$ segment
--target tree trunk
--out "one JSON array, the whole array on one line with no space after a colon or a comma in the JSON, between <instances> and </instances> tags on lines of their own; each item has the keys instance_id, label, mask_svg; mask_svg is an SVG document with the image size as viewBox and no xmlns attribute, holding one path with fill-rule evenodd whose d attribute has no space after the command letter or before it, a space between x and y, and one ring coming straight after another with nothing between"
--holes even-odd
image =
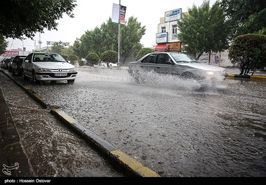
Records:
<instances>
[{"instance_id":1,"label":"tree trunk","mask_svg":"<svg viewBox=\"0 0 266 185\"><path fill-rule=\"evenodd\" d=\"M196 56L197 61L203 53L204 52L202 52L197 55L199 56Z\"/></svg>"},{"instance_id":2,"label":"tree trunk","mask_svg":"<svg viewBox=\"0 0 266 185\"><path fill-rule=\"evenodd\" d=\"M210 64L211 56L211 51L207 52L209 53L209 57L208 64Z\"/></svg>"}]
</instances>

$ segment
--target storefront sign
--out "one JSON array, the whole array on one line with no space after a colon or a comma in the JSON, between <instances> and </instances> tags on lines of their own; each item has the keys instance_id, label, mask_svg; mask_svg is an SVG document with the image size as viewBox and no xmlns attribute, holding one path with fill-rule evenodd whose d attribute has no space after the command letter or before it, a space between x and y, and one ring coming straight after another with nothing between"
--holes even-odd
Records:
<instances>
[{"instance_id":1,"label":"storefront sign","mask_svg":"<svg viewBox=\"0 0 266 185\"><path fill-rule=\"evenodd\" d=\"M19 50L9 50L5 51L2 55L1 53L1 56L6 57L13 57L19 55Z\"/></svg>"},{"instance_id":2,"label":"storefront sign","mask_svg":"<svg viewBox=\"0 0 266 185\"><path fill-rule=\"evenodd\" d=\"M167 43L168 41L168 33L166 32L162 33L157 33L156 36L156 43Z\"/></svg>"},{"instance_id":3,"label":"storefront sign","mask_svg":"<svg viewBox=\"0 0 266 185\"><path fill-rule=\"evenodd\" d=\"M182 9L180 8L178 9L177 9L165 12L165 22L177 21L177 20L181 19Z\"/></svg>"},{"instance_id":4,"label":"storefront sign","mask_svg":"<svg viewBox=\"0 0 266 185\"><path fill-rule=\"evenodd\" d=\"M172 43L168 43L169 52L170 51L180 52L181 50L181 42L176 42Z\"/></svg>"}]
</instances>

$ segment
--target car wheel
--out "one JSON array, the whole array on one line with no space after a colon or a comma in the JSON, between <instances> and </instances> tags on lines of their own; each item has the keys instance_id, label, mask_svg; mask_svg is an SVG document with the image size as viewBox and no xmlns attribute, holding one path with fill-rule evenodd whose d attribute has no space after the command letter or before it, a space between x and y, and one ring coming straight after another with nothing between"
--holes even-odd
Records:
<instances>
[{"instance_id":1,"label":"car wheel","mask_svg":"<svg viewBox=\"0 0 266 185\"><path fill-rule=\"evenodd\" d=\"M136 83L139 84L144 83L144 80L141 75L139 71L133 71L131 74L133 77Z\"/></svg>"},{"instance_id":2,"label":"car wheel","mask_svg":"<svg viewBox=\"0 0 266 185\"><path fill-rule=\"evenodd\" d=\"M74 84L74 81L76 80L68 80L68 84Z\"/></svg>"},{"instance_id":3,"label":"car wheel","mask_svg":"<svg viewBox=\"0 0 266 185\"><path fill-rule=\"evenodd\" d=\"M27 80L27 76L25 74L24 70L22 70L22 76L24 80Z\"/></svg>"},{"instance_id":4,"label":"car wheel","mask_svg":"<svg viewBox=\"0 0 266 185\"><path fill-rule=\"evenodd\" d=\"M181 74L181 78L186 79L195 79L196 78L194 74L190 72L185 72Z\"/></svg>"}]
</instances>

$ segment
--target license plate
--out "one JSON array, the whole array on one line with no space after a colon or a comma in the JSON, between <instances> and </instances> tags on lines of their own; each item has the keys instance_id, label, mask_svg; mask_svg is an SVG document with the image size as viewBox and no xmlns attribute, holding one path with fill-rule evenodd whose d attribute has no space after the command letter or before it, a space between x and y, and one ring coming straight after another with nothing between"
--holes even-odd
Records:
<instances>
[{"instance_id":1,"label":"license plate","mask_svg":"<svg viewBox=\"0 0 266 185\"><path fill-rule=\"evenodd\" d=\"M68 75L65 73L55 73L55 76L58 77L64 77Z\"/></svg>"}]
</instances>

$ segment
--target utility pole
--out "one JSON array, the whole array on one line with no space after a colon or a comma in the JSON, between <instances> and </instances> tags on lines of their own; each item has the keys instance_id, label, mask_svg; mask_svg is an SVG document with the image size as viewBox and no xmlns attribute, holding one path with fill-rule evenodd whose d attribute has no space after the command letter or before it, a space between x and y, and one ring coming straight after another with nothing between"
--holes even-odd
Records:
<instances>
[{"instance_id":1,"label":"utility pole","mask_svg":"<svg viewBox=\"0 0 266 185\"><path fill-rule=\"evenodd\" d=\"M39 50L41 50L41 45L42 43L41 38L41 34L39 32L39 41L38 42L39 46Z\"/></svg>"},{"instance_id":2,"label":"utility pole","mask_svg":"<svg viewBox=\"0 0 266 185\"><path fill-rule=\"evenodd\" d=\"M121 31L120 16L120 12L121 4L121 0L119 0L119 12L118 27L118 64L117 64L119 68L120 66L120 58L121 54L120 56L121 50Z\"/></svg>"}]
</instances>

